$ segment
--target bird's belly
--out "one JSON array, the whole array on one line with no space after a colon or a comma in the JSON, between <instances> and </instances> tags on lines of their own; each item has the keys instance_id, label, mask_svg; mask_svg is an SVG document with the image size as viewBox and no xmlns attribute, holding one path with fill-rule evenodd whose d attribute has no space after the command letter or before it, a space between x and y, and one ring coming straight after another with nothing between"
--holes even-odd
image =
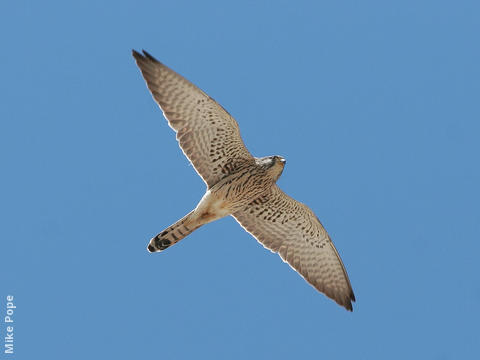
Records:
<instances>
[{"instance_id":1,"label":"bird's belly","mask_svg":"<svg viewBox=\"0 0 480 360\"><path fill-rule=\"evenodd\" d=\"M202 221L209 222L213 221L231 214L232 213L228 201L217 196L208 190L199 203L196 208L195 212Z\"/></svg>"}]
</instances>

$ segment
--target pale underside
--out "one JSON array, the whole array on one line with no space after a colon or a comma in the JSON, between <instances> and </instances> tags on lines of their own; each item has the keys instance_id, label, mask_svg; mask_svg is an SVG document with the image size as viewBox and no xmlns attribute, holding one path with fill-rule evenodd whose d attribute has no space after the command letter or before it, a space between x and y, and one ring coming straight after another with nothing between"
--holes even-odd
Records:
<instances>
[{"instance_id":1,"label":"pale underside","mask_svg":"<svg viewBox=\"0 0 480 360\"><path fill-rule=\"evenodd\" d=\"M254 158L247 150L240 136L238 124L225 109L193 84L146 53L142 55L134 50L133 55L155 100L162 110L171 127L175 130L180 147L210 189L223 178L254 163ZM267 195L255 200L243 209L232 214L240 224L267 248L277 253L317 289L347 309L352 310L351 303L355 298L345 268L329 236L315 215L308 207L285 194L275 184Z\"/></svg>"}]
</instances>

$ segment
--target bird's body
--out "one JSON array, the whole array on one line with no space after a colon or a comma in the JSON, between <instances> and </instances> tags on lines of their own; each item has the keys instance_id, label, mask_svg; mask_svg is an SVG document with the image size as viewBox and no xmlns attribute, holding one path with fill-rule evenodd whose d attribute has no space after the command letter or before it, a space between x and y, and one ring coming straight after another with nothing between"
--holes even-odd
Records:
<instances>
[{"instance_id":1,"label":"bird's body","mask_svg":"<svg viewBox=\"0 0 480 360\"><path fill-rule=\"evenodd\" d=\"M231 215L249 232L267 248L277 253L316 288L346 308L352 310L351 301L355 300L348 276L341 260L327 233L315 215L308 207L284 194L276 184L285 166L285 160L279 156L256 158L249 153L241 139L238 125L228 112L200 89L146 53L132 52L155 100L161 108L170 125L177 133L177 139L183 151L207 185L206 192L195 209L178 221L151 239L147 249L151 252L162 251L179 241L202 225L226 216Z\"/></svg>"},{"instance_id":2,"label":"bird's body","mask_svg":"<svg viewBox=\"0 0 480 360\"><path fill-rule=\"evenodd\" d=\"M160 233L151 240L147 248L151 252L161 251L180 240L197 228L207 223L235 213L243 209L256 199L269 194L273 186L283 170L285 164L285 160L278 156L259 158L247 163L234 172L224 177L207 190L195 209L179 221Z\"/></svg>"}]
</instances>

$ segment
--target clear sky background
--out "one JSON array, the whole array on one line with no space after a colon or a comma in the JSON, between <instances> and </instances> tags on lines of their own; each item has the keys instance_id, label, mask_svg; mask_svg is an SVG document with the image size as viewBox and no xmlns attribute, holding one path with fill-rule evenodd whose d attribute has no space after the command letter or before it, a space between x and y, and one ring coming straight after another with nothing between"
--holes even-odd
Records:
<instances>
[{"instance_id":1,"label":"clear sky background","mask_svg":"<svg viewBox=\"0 0 480 360\"><path fill-rule=\"evenodd\" d=\"M16 1L1 1L0 160L1 320L6 310L6 295L13 294L17 308L14 315L15 356L0 358L35 359L473 359L479 356L480 152L480 6L478 1L137 1ZM288 160L279 185L290 195L310 206L325 225L345 262L357 299L351 314L316 291L278 257L264 249L230 217L208 225L161 254L149 254L145 249L150 238L194 208L206 188L178 147L173 133L152 99L131 56L131 48L148 51L214 97L238 120L246 146L257 156L280 154ZM6 335L2 319L0 339Z\"/></svg>"}]
</instances>

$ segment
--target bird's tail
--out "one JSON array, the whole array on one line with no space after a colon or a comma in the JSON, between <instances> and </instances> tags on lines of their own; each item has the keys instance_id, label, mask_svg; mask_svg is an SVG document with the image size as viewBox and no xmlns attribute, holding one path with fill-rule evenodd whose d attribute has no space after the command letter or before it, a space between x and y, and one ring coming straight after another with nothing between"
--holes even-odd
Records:
<instances>
[{"instance_id":1,"label":"bird's tail","mask_svg":"<svg viewBox=\"0 0 480 360\"><path fill-rule=\"evenodd\" d=\"M149 252L158 252L162 251L181 240L203 224L201 224L194 220L193 215L194 211L192 211L181 219L151 239L149 244L147 248Z\"/></svg>"}]
</instances>

